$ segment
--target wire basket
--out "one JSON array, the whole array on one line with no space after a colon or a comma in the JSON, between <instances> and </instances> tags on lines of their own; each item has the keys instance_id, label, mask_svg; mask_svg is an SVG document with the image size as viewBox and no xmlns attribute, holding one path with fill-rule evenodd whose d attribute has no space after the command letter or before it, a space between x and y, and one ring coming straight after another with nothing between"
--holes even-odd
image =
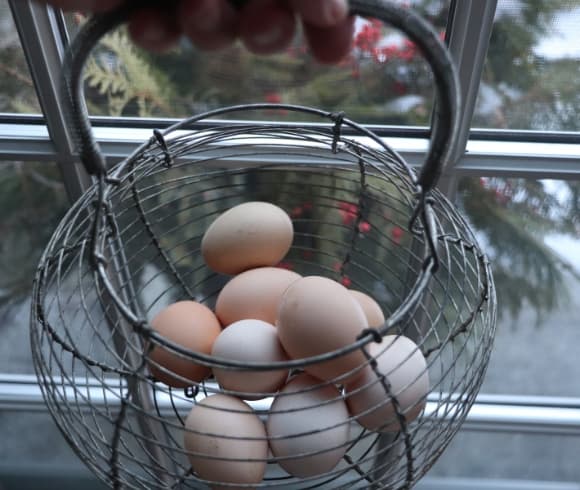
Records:
<instances>
[{"instance_id":1,"label":"wire basket","mask_svg":"<svg viewBox=\"0 0 580 490\"><path fill-rule=\"evenodd\" d=\"M39 384L54 420L76 453L101 480L116 488L410 488L427 472L461 426L481 385L495 334L495 291L489 265L471 230L454 206L434 187L454 144L459 104L455 69L437 34L415 14L388 3L351 0L351 13L383 20L404 31L421 49L433 70L437 91L437 106L428 158L418 177L397 153L371 132L339 114L290 105L264 104L225 108L182 121L165 130L156 132L125 161L108 171L93 138L83 102L81 75L85 60L99 38L126 19L133 6L89 20L68 50L65 72L66 97L71 106L72 126L78 130L81 159L96 181L67 213L55 232L41 260L35 281L31 325L31 343ZM349 344L311 357L270 362L242 362L192 351L156 332L151 319L168 304L191 299L212 308L229 277L209 270L201 254L201 240L209 224L225 210L247 201L267 201L284 209L292 218L295 239L282 265L304 276L323 276L373 296L387 317L382 325L363 325ZM285 389L261 392L257 398L222 388L212 376L200 381L183 380L179 388L160 382L152 352L161 348L185 362L247 375L285 370L293 376ZM378 409L379 403L353 414L342 409L353 390L343 378L321 380L304 373L314 366L342 359L354 352L364 355L358 369L371 374L369 384L358 387L359 392L378 386L390 411L377 427L362 423L362 416ZM320 118L320 123L298 127L277 123L234 123L210 129L187 129L217 116L281 109ZM424 360L421 369L401 384L396 382L396 371L416 357ZM405 400L407 389L427 379L427 391L411 403ZM297 420L298 429L272 433L275 418L284 430ZM413 346L400 356L393 347L404 341ZM389 372L380 367L384 358L394 360ZM291 444L295 449L280 453L275 447ZM291 401L302 394L307 401L298 406Z\"/></svg>"}]
</instances>

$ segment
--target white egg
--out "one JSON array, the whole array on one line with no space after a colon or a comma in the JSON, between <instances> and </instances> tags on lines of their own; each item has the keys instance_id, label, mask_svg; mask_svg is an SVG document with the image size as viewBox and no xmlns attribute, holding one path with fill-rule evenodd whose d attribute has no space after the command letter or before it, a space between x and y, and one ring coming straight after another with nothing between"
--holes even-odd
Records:
<instances>
[{"instance_id":1,"label":"white egg","mask_svg":"<svg viewBox=\"0 0 580 490\"><path fill-rule=\"evenodd\" d=\"M281 467L294 477L306 477L318 475L331 471L340 461L346 452L350 434L349 417L347 407L338 390L332 385L324 385L320 386L323 382L307 374L300 374L292 379L281 391L273 402L266 425L272 453Z\"/></svg>"},{"instance_id":2,"label":"white egg","mask_svg":"<svg viewBox=\"0 0 580 490\"><path fill-rule=\"evenodd\" d=\"M219 483L240 484L257 484L261 482L265 473L268 448L264 424L249 405L234 397L221 394L216 394L206 398L192 408L185 423L184 445L193 469L203 479L218 482L211 486L213 490L237 488L230 485L219 485Z\"/></svg>"},{"instance_id":3,"label":"white egg","mask_svg":"<svg viewBox=\"0 0 580 490\"><path fill-rule=\"evenodd\" d=\"M218 358L240 361L270 363L286 361L287 357L278 339L276 327L264 321L251 319L234 322L221 332L214 343L212 351L212 355ZM213 372L220 386L226 390L235 391L237 395L247 399L257 399L277 391L281 387L288 377L288 369L276 370L236 370L224 368L213 368Z\"/></svg>"},{"instance_id":4,"label":"white egg","mask_svg":"<svg viewBox=\"0 0 580 490\"><path fill-rule=\"evenodd\" d=\"M429 379L426 360L417 345L407 337L401 336L385 336L381 344L369 344L368 349L370 354L376 357L378 372L385 376L386 381L393 396L397 401L401 411L407 424L416 419L424 409L429 388ZM400 431L401 427L392 398L388 396L385 387L378 376L369 366L360 377L346 386L345 395L348 408L351 415L357 417L357 421L364 427L370 430L383 432Z\"/></svg>"}]
</instances>

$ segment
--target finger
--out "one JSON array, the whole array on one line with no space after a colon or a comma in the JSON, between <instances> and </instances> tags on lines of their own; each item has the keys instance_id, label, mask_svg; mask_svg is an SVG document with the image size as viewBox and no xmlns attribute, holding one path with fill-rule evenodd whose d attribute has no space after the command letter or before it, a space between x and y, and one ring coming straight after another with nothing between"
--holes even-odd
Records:
<instances>
[{"instance_id":1,"label":"finger","mask_svg":"<svg viewBox=\"0 0 580 490\"><path fill-rule=\"evenodd\" d=\"M252 0L245 5L240 14L239 35L247 49L255 53L265 55L281 51L291 44L295 31L296 22L294 13L281 2L274 0Z\"/></svg>"},{"instance_id":2,"label":"finger","mask_svg":"<svg viewBox=\"0 0 580 490\"><path fill-rule=\"evenodd\" d=\"M161 9L147 8L133 14L129 23L129 32L134 41L142 47L153 52L162 52L173 46L179 38L181 33L178 25L175 19L175 13Z\"/></svg>"},{"instance_id":3,"label":"finger","mask_svg":"<svg viewBox=\"0 0 580 490\"><path fill-rule=\"evenodd\" d=\"M212 50L221 49L229 45L235 40L237 32L237 13L227 0L182 0L179 7L178 14L180 25L182 29L195 45L204 50Z\"/></svg>"},{"instance_id":4,"label":"finger","mask_svg":"<svg viewBox=\"0 0 580 490\"><path fill-rule=\"evenodd\" d=\"M313 26L322 27L331 27L342 23L346 21L349 12L348 5L346 0L291 0L290 4L303 20L304 22Z\"/></svg>"},{"instance_id":5,"label":"finger","mask_svg":"<svg viewBox=\"0 0 580 490\"><path fill-rule=\"evenodd\" d=\"M95 12L101 12L110 10L118 6L122 3L122 0L39 0L41 3L48 4L61 9L68 11Z\"/></svg>"},{"instance_id":6,"label":"finger","mask_svg":"<svg viewBox=\"0 0 580 490\"><path fill-rule=\"evenodd\" d=\"M330 64L339 62L349 53L352 47L354 28L354 18L350 17L336 26L323 28L304 23L304 31L312 54L320 63Z\"/></svg>"}]
</instances>

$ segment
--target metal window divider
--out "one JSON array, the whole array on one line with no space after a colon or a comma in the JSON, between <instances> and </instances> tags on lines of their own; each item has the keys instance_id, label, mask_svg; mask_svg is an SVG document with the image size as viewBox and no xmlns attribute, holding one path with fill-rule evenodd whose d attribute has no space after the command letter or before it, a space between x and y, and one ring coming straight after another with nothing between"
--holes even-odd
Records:
<instances>
[{"instance_id":1,"label":"metal window divider","mask_svg":"<svg viewBox=\"0 0 580 490\"><path fill-rule=\"evenodd\" d=\"M90 179L82 167L77 163L78 159L74 153L74 144L70 131L67 127L63 105L59 95L59 84L63 54L65 47L58 28L58 12L47 6L38 3L18 0L8 0L34 83L39 101L43 112L48 132L56 153L56 158L70 201L74 202L91 183Z\"/></svg>"},{"instance_id":2,"label":"metal window divider","mask_svg":"<svg viewBox=\"0 0 580 490\"><path fill-rule=\"evenodd\" d=\"M463 107L459 123L458 132L459 136L457 140L448 165L438 184L438 189L446 195L453 202L456 196L458 182L454 169L461 157L465 153L482 72L493 25L493 21L498 0L453 0L450 7L449 24L451 31L446 34L450 52L458 68L459 81ZM399 434L386 434L379 435L377 456L384 451L380 456L384 461L392 457L397 449L396 441ZM432 299L428 299L421 309L414 316L419 330L423 331L425 326L429 321L427 313ZM411 248L415 254L419 252L422 245L414 235L413 242ZM373 477L379 482L382 475L379 470ZM385 466L382 471L387 471ZM434 111L438 110L435 105Z\"/></svg>"},{"instance_id":3,"label":"metal window divider","mask_svg":"<svg viewBox=\"0 0 580 490\"><path fill-rule=\"evenodd\" d=\"M68 126L66 111L60 93L61 70L65 45L58 27L57 12L52 8L33 2L24 2L20 0L10 0L10 6L30 69L47 125L48 131L57 153L57 162L60 168L68 195L71 202L75 201L91 183L91 179L79 161L75 151L74 139ZM108 318L113 334L115 346L119 353L130 365L139 362L139 356L130 350L122 348L122 339L127 337L129 325L116 314L112 319L109 312ZM152 393L146 384L136 383L128 379L130 402L140 405L144 411L153 411ZM138 414L138 422L145 434L151 434L158 441L163 441L165 434L161 424ZM152 444L145 442L151 457L162 468L171 468L174 464L160 448L159 444ZM103 299L103 307L114 313L115 308L106 308L112 302L106 295ZM158 477L162 480L167 480L167 473L161 472ZM169 487L173 481L164 481Z\"/></svg>"}]
</instances>

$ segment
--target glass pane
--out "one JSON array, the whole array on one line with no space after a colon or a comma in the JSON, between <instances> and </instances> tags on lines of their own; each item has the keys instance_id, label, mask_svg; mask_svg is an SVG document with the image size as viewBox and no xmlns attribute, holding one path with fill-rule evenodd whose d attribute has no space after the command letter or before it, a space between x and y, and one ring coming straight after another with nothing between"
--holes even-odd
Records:
<instances>
[{"instance_id":1,"label":"glass pane","mask_svg":"<svg viewBox=\"0 0 580 490\"><path fill-rule=\"evenodd\" d=\"M576 350L580 342L580 330L578 326L578 313L580 306L580 181L543 181L520 179L481 178L464 178L460 184L460 204L477 230L482 243L491 259L497 289L499 318L496 341L482 391L488 393L580 397L580 386L577 381L580 371Z\"/></svg>"},{"instance_id":2,"label":"glass pane","mask_svg":"<svg viewBox=\"0 0 580 490\"><path fill-rule=\"evenodd\" d=\"M33 83L10 10L7 0L0 0L0 113L41 113Z\"/></svg>"},{"instance_id":3,"label":"glass pane","mask_svg":"<svg viewBox=\"0 0 580 490\"><path fill-rule=\"evenodd\" d=\"M70 448L54 423L48 412L2 411L0 415L0 430L3 435L0 445L0 454L2 458L0 465L0 484L2 489L21 489L25 488L46 489L52 488L67 489L77 488L100 489L105 488L98 483Z\"/></svg>"},{"instance_id":4,"label":"glass pane","mask_svg":"<svg viewBox=\"0 0 580 490\"><path fill-rule=\"evenodd\" d=\"M49 163L40 163L2 162L0 166L0 314L2 341L0 345L0 372L17 373L33 373L29 340L29 301L34 273L42 252L65 210L67 205L65 190L57 166Z\"/></svg>"},{"instance_id":5,"label":"glass pane","mask_svg":"<svg viewBox=\"0 0 580 490\"><path fill-rule=\"evenodd\" d=\"M577 484L580 479L580 466L577 462L577 455L580 450L580 438L571 436L523 434L510 432L506 433L488 432L460 432L453 440L441 458L427 475L426 479L440 477L468 479L473 483L458 488L487 489L495 488L500 489L568 489L577 488ZM496 486L478 485L487 481L500 479ZM556 483L575 482L575 485L561 487ZM547 482L540 486L538 482ZM439 488L448 488L443 485Z\"/></svg>"},{"instance_id":6,"label":"glass pane","mask_svg":"<svg viewBox=\"0 0 580 490\"><path fill-rule=\"evenodd\" d=\"M580 127L580 79L578 75L580 68L580 0L543 0L523 2L519 0L499 0L495 21L476 109L473 126L486 128L563 131L578 131Z\"/></svg>"},{"instance_id":7,"label":"glass pane","mask_svg":"<svg viewBox=\"0 0 580 490\"><path fill-rule=\"evenodd\" d=\"M89 63L86 74L86 91L91 113L103 115L182 117L227 105L262 102L279 102L313 106L329 110L345 110L349 117L364 123L427 125L430 117L433 91L431 74L416 47L395 31L370 20L358 19L353 54L335 66L322 66L313 61L300 35L283 54L264 57L251 55L239 43L223 51L206 54L195 49L184 39L176 50L160 56L142 51L130 42L125 31L121 30L106 37ZM406 3L427 17L443 35L449 10L449 0L417 0ZM69 30L74 34L83 18L72 14L68 19ZM278 119L289 118L284 112L273 115Z\"/></svg>"}]
</instances>

